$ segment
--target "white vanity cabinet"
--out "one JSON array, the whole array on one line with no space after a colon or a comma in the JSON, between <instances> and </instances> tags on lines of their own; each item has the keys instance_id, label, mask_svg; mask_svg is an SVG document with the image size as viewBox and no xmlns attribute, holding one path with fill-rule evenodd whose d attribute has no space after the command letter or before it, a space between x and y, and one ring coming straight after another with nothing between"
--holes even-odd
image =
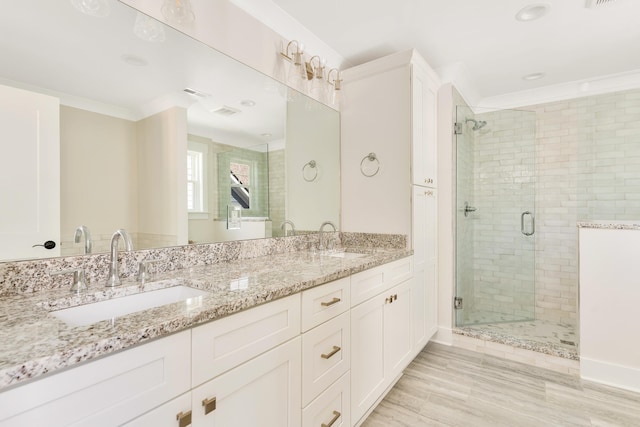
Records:
<instances>
[{"instance_id":1,"label":"white vanity cabinet","mask_svg":"<svg viewBox=\"0 0 640 427\"><path fill-rule=\"evenodd\" d=\"M189 390L191 386L190 369L191 334L189 330L179 333L41 379L7 391L0 394L0 426L88 426L92 427L121 425Z\"/></svg>"},{"instance_id":2,"label":"white vanity cabinet","mask_svg":"<svg viewBox=\"0 0 640 427\"><path fill-rule=\"evenodd\" d=\"M352 298L351 320L352 354L351 381L351 422L354 426L369 412L390 387L413 358L412 324L413 314L412 292L413 272L412 256L404 259L353 275L351 285L352 295L368 295L374 288L377 292L360 303L360 299Z\"/></svg>"},{"instance_id":3,"label":"white vanity cabinet","mask_svg":"<svg viewBox=\"0 0 640 427\"><path fill-rule=\"evenodd\" d=\"M413 320L421 306L414 302L413 256L401 259L168 336L49 376L0 393L0 426L80 426L175 427L232 426L315 427L323 425L335 427L357 425L383 396L413 357Z\"/></svg>"}]
</instances>

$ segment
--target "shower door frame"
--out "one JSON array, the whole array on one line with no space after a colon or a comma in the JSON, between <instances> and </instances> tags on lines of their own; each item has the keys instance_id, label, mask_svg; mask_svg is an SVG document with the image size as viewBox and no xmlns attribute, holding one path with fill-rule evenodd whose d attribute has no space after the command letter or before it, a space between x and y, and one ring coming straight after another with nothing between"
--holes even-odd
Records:
<instances>
[{"instance_id":1,"label":"shower door frame","mask_svg":"<svg viewBox=\"0 0 640 427\"><path fill-rule=\"evenodd\" d=\"M507 110L484 112L462 105L456 105L454 178L455 186L455 233L454 306L460 303L462 307L454 310L455 326L534 320L535 316L535 216L536 182L535 151L535 111Z\"/></svg>"}]
</instances>

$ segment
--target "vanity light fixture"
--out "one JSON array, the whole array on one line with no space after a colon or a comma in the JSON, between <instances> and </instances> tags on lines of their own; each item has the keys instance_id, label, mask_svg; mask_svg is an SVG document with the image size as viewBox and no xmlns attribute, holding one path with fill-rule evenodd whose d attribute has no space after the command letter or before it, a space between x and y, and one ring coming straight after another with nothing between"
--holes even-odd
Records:
<instances>
[{"instance_id":1,"label":"vanity light fixture","mask_svg":"<svg viewBox=\"0 0 640 427\"><path fill-rule=\"evenodd\" d=\"M327 75L327 81L333 88L330 94L330 102L332 106L339 107L344 101L341 92L341 84L342 80L340 77L340 71L336 68L332 68Z\"/></svg>"},{"instance_id":2,"label":"vanity light fixture","mask_svg":"<svg viewBox=\"0 0 640 427\"><path fill-rule=\"evenodd\" d=\"M311 79L310 92L314 97L318 98L322 98L325 93L325 84L324 75L326 60L323 59L316 55L312 57L306 65L307 69L308 78Z\"/></svg>"},{"instance_id":3,"label":"vanity light fixture","mask_svg":"<svg viewBox=\"0 0 640 427\"><path fill-rule=\"evenodd\" d=\"M76 9L85 14L90 16L97 17L107 17L110 13L110 8L109 4L107 0L70 0L70 2Z\"/></svg>"},{"instance_id":4,"label":"vanity light fixture","mask_svg":"<svg viewBox=\"0 0 640 427\"><path fill-rule=\"evenodd\" d=\"M329 84L333 86L335 91L340 91L341 89L341 84L342 80L340 78L340 71L336 68L332 68L329 72L327 76L327 80ZM335 77L331 78L333 72L335 72Z\"/></svg>"},{"instance_id":5,"label":"vanity light fixture","mask_svg":"<svg viewBox=\"0 0 640 427\"><path fill-rule=\"evenodd\" d=\"M550 8L550 5L545 3L541 3L537 4L532 4L525 7L518 11L515 16L516 19L523 22L527 22L535 20L540 18L547 14Z\"/></svg>"},{"instance_id":6,"label":"vanity light fixture","mask_svg":"<svg viewBox=\"0 0 640 427\"><path fill-rule=\"evenodd\" d=\"M191 4L191 0L165 0L161 8L161 12L164 18L170 23L180 25L189 24L195 20L195 15Z\"/></svg>"},{"instance_id":7,"label":"vanity light fixture","mask_svg":"<svg viewBox=\"0 0 640 427\"><path fill-rule=\"evenodd\" d=\"M305 91L306 82L308 79L305 60L303 56L304 50L304 45L296 40L291 40L287 45L285 51L280 53L284 59L290 63L287 72L287 82L293 87L303 92Z\"/></svg>"}]
</instances>

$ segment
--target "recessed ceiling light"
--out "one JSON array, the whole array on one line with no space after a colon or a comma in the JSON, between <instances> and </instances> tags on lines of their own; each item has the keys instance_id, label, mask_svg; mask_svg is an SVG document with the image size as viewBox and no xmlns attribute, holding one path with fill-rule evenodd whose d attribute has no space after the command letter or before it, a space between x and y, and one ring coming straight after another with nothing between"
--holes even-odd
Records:
<instances>
[{"instance_id":1,"label":"recessed ceiling light","mask_svg":"<svg viewBox=\"0 0 640 427\"><path fill-rule=\"evenodd\" d=\"M534 20L538 19L547 14L550 8L550 4L532 4L521 9L515 16L517 20L525 22Z\"/></svg>"},{"instance_id":2,"label":"recessed ceiling light","mask_svg":"<svg viewBox=\"0 0 640 427\"><path fill-rule=\"evenodd\" d=\"M530 81L531 80L535 80L543 78L545 75L545 73L539 72L538 73L534 73L523 76L522 79Z\"/></svg>"},{"instance_id":3,"label":"recessed ceiling light","mask_svg":"<svg viewBox=\"0 0 640 427\"><path fill-rule=\"evenodd\" d=\"M121 56L121 59L126 63L133 66L144 66L148 65L148 61L145 59L139 56L129 54L125 54Z\"/></svg>"},{"instance_id":4,"label":"recessed ceiling light","mask_svg":"<svg viewBox=\"0 0 640 427\"><path fill-rule=\"evenodd\" d=\"M240 102L241 105L247 107L252 107L256 105L256 102L252 100L249 99L245 99Z\"/></svg>"},{"instance_id":5,"label":"recessed ceiling light","mask_svg":"<svg viewBox=\"0 0 640 427\"><path fill-rule=\"evenodd\" d=\"M272 136L272 134L268 133L263 133L259 135L263 137L265 138L268 138Z\"/></svg>"}]
</instances>

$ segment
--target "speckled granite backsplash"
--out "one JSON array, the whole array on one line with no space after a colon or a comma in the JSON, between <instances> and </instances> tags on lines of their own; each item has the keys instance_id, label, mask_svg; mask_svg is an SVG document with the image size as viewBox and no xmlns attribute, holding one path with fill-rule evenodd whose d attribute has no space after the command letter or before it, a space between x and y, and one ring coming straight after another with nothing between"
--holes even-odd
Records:
<instances>
[{"instance_id":1,"label":"speckled granite backsplash","mask_svg":"<svg viewBox=\"0 0 640 427\"><path fill-rule=\"evenodd\" d=\"M202 265L207 265L239 259L249 259L269 255L307 250L313 245L318 245L318 233L296 236L181 246L127 252L119 250L120 275L123 279L137 275L140 260L157 260L162 261L149 266L151 273L162 273ZM12 293L27 293L41 290L71 286L72 275L59 276L54 279L49 273L62 270L84 268L88 282L105 281L108 273L110 253L92 255L0 263L0 295ZM406 248L407 240L405 235L374 234L337 232L327 234L331 238L338 239L338 245L346 247L373 247L396 249Z\"/></svg>"}]
</instances>

